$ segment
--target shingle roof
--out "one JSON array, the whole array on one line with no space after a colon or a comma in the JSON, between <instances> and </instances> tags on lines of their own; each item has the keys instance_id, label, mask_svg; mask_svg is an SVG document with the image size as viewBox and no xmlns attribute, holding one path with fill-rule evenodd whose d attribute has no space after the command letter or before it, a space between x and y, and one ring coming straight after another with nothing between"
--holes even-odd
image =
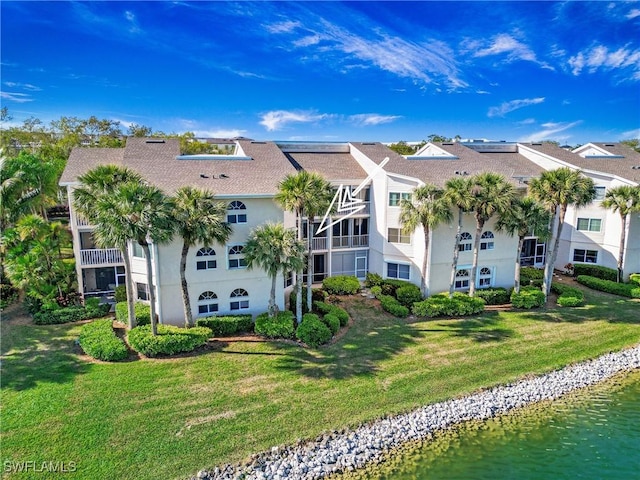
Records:
<instances>
[{"instance_id":1,"label":"shingle roof","mask_svg":"<svg viewBox=\"0 0 640 480\"><path fill-rule=\"evenodd\" d=\"M335 182L345 182L351 180L361 181L367 177L366 173L350 153L334 153L296 152L285 154L293 166L298 170L304 170L321 174L328 180Z\"/></svg>"},{"instance_id":2,"label":"shingle roof","mask_svg":"<svg viewBox=\"0 0 640 480\"><path fill-rule=\"evenodd\" d=\"M89 148L77 147L72 150L59 182L62 184L72 183L76 181L78 177L99 165L108 164L122 165L123 159L124 149L120 148Z\"/></svg>"},{"instance_id":3,"label":"shingle roof","mask_svg":"<svg viewBox=\"0 0 640 480\"><path fill-rule=\"evenodd\" d=\"M596 158L583 158L579 155L566 150L552 144L544 143L542 144L523 144L528 147L544 154L546 154L563 161L583 170L593 170L618 176L635 182L640 183L640 169L633 169L634 166L640 166L640 154L626 145L618 143L592 143L595 145L609 152L614 155L619 155L625 158L606 158L602 157Z\"/></svg>"},{"instance_id":4,"label":"shingle roof","mask_svg":"<svg viewBox=\"0 0 640 480\"><path fill-rule=\"evenodd\" d=\"M480 153L467 147L460 143L435 143L438 147L458 158L442 159L427 158L421 159L407 159L379 143L352 143L355 147L378 164L386 157L391 158L384 168L387 172L418 178L426 183L430 183L443 187L448 179L461 175L466 176L488 171L502 174L514 185L522 187L521 178L539 176L543 169L523 156L517 153Z\"/></svg>"}]
</instances>

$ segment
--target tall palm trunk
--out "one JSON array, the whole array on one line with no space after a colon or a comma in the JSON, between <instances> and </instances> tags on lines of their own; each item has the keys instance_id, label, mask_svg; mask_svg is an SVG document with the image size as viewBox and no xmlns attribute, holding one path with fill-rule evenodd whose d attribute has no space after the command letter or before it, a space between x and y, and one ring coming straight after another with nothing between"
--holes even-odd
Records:
<instances>
[{"instance_id":1,"label":"tall palm trunk","mask_svg":"<svg viewBox=\"0 0 640 480\"><path fill-rule=\"evenodd\" d=\"M473 257L472 264L470 283L469 296L473 297L475 294L479 251L481 236L484 225L484 221L480 219L476 219L476 229L474 241Z\"/></svg>"},{"instance_id":2,"label":"tall palm trunk","mask_svg":"<svg viewBox=\"0 0 640 480\"><path fill-rule=\"evenodd\" d=\"M312 297L313 271L313 245L313 222L316 217L310 217L308 219L307 252L308 250L307 265L307 284L306 301L307 309L310 313L312 310Z\"/></svg>"},{"instance_id":3,"label":"tall palm trunk","mask_svg":"<svg viewBox=\"0 0 640 480\"><path fill-rule=\"evenodd\" d=\"M430 230L427 226L423 226L424 232L424 237L425 249L422 266L421 290L424 297L428 297L429 295L428 280L427 282L428 274L428 259L430 252Z\"/></svg>"},{"instance_id":4,"label":"tall palm trunk","mask_svg":"<svg viewBox=\"0 0 640 480\"><path fill-rule=\"evenodd\" d=\"M455 240L453 256L451 272L450 281L449 294L449 298L453 297L455 282L455 275L456 275L459 256L459 246L461 238L462 228L463 214L463 210L459 207L458 214L458 222Z\"/></svg>"},{"instance_id":5,"label":"tall palm trunk","mask_svg":"<svg viewBox=\"0 0 640 480\"><path fill-rule=\"evenodd\" d=\"M130 330L136 326L135 303L135 295L134 297L135 287L131 271L131 262L128 253L128 248L126 244L121 250L122 255L125 268L126 298L127 298L128 326Z\"/></svg>"},{"instance_id":6,"label":"tall palm trunk","mask_svg":"<svg viewBox=\"0 0 640 480\"><path fill-rule=\"evenodd\" d=\"M155 303L156 297L154 288L153 283L153 278L152 265L149 244L145 242L142 246L145 256L145 260L147 271L147 284L149 293L150 309L150 317L152 335L157 335L157 330L156 307Z\"/></svg>"},{"instance_id":7,"label":"tall palm trunk","mask_svg":"<svg viewBox=\"0 0 640 480\"><path fill-rule=\"evenodd\" d=\"M547 253L547 255L544 272L543 289L545 296L545 300L549 296L552 281L553 273L559 247L560 240L567 208L565 205L560 205L560 210L554 213L554 220L557 215L557 222L555 238L554 239L552 251Z\"/></svg>"},{"instance_id":8,"label":"tall palm trunk","mask_svg":"<svg viewBox=\"0 0 640 480\"><path fill-rule=\"evenodd\" d=\"M186 276L186 262L189 249L189 245L185 239L182 246L180 264L180 274L182 297L185 315L185 325L187 328L193 326L193 319Z\"/></svg>"},{"instance_id":9,"label":"tall palm trunk","mask_svg":"<svg viewBox=\"0 0 640 480\"><path fill-rule=\"evenodd\" d=\"M626 238L627 218L627 214L621 214L622 226L619 249L619 253L617 267L618 271L617 276L617 282L620 283L623 281L623 269L625 248Z\"/></svg>"},{"instance_id":10,"label":"tall palm trunk","mask_svg":"<svg viewBox=\"0 0 640 480\"><path fill-rule=\"evenodd\" d=\"M279 313L275 298L276 294L276 285L277 275L273 275L270 280L272 280L271 285L270 295L268 307L269 317L275 317Z\"/></svg>"},{"instance_id":11,"label":"tall palm trunk","mask_svg":"<svg viewBox=\"0 0 640 480\"><path fill-rule=\"evenodd\" d=\"M522 250L524 242L524 236L518 236L518 245L516 259L515 258L514 290L515 294L520 292L520 274L521 270L520 257Z\"/></svg>"},{"instance_id":12,"label":"tall palm trunk","mask_svg":"<svg viewBox=\"0 0 640 480\"><path fill-rule=\"evenodd\" d=\"M296 275L296 320L299 325L302 320L302 298L303 276L303 268L301 267ZM301 241L303 240L302 223L302 217L303 213L302 209L297 211L298 221L298 240Z\"/></svg>"}]
</instances>

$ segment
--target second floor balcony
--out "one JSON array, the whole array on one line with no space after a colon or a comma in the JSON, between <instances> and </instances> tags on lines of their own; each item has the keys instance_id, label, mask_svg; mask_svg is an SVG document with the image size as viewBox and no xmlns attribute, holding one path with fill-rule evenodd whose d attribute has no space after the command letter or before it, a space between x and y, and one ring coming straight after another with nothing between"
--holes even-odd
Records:
<instances>
[{"instance_id":1,"label":"second floor balcony","mask_svg":"<svg viewBox=\"0 0 640 480\"><path fill-rule=\"evenodd\" d=\"M84 249L80 250L80 264L83 266L108 265L121 264L123 261L120 250L116 248L111 248L107 249Z\"/></svg>"}]
</instances>

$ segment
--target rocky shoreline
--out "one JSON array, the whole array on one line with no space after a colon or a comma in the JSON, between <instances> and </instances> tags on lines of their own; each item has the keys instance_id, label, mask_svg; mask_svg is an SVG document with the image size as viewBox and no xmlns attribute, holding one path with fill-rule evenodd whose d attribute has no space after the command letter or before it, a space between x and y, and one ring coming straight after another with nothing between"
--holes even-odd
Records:
<instances>
[{"instance_id":1,"label":"rocky shoreline","mask_svg":"<svg viewBox=\"0 0 640 480\"><path fill-rule=\"evenodd\" d=\"M423 439L435 432L469 420L484 420L536 402L556 399L574 390L599 383L621 372L640 368L640 345L633 348L604 355L593 360L563 368L544 375L497 387L465 397L426 406L412 412L378 420L353 430L328 433L314 440L293 445L274 447L269 451L253 455L249 462L218 467L209 471L200 471L194 479L214 480L231 479L316 479L343 472L352 471L373 462L379 461L383 454L405 443Z\"/></svg>"}]
</instances>

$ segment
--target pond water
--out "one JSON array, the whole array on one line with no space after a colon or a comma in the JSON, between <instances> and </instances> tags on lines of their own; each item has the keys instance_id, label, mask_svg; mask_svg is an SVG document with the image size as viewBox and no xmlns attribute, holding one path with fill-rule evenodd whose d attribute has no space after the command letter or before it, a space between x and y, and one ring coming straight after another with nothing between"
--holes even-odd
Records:
<instances>
[{"instance_id":1,"label":"pond water","mask_svg":"<svg viewBox=\"0 0 640 480\"><path fill-rule=\"evenodd\" d=\"M640 479L640 372L634 372L599 385L570 395L558 401L529 407L516 413L480 423L469 424L441 434L419 446L389 458L384 466L373 467L362 474L367 478L380 480L457 479L489 480L512 479L526 480L551 479L557 480L592 479L622 480Z\"/></svg>"}]
</instances>

